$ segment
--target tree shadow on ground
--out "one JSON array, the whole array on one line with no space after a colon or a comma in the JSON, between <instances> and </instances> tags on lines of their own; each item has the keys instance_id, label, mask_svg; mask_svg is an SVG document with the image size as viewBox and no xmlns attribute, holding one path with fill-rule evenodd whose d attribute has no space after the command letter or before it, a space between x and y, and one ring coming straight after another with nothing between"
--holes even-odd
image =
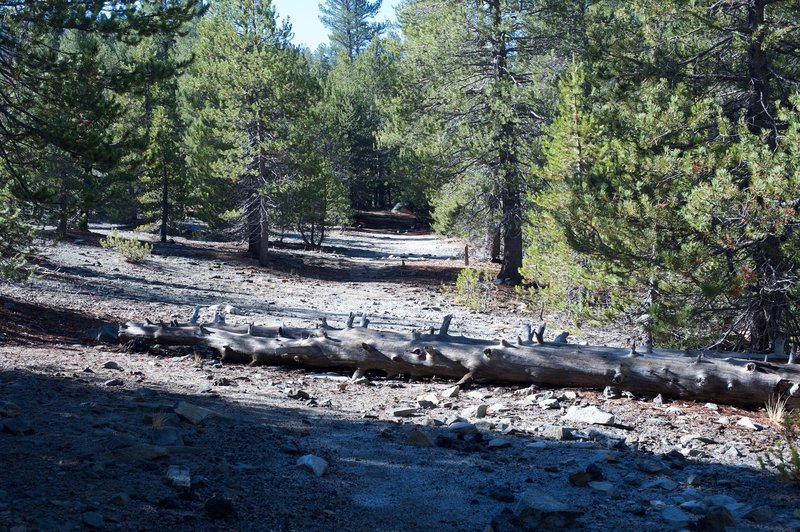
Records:
<instances>
[{"instance_id":1,"label":"tree shadow on ground","mask_svg":"<svg viewBox=\"0 0 800 532\"><path fill-rule=\"evenodd\" d=\"M258 367L236 377L234 385L218 388L219 396L193 393L179 382L181 372L193 371L191 358L102 352L102 357L118 361L122 371L100 370L97 356L90 356L93 372L76 370L82 358L43 360L34 368L0 370L0 400L17 404L20 419L30 424L32 434L0 434L0 453L4 470L0 480L0 528L19 526L53 530L79 527L85 512L102 513L109 528L167 530L485 530L495 516L512 507L519 493L531 489L549 495L573 507L587 510L575 528L645 530L667 527L658 504L691 492L694 498L725 494L754 507L765 503L784 518L794 510L796 491L781 489L772 476L751 469L656 456L634 450L609 449L596 442L550 441L529 435L504 435L487 427L479 433L457 434L445 427L428 427L375 419L351 419L336 410L348 401L348 390L342 391L328 404L286 399L285 390L310 376L302 372ZM147 357L154 364L175 365L177 377L167 390L162 382L148 384L147 375L126 371L127 365L140 367ZM613 487L612 493L570 484L568 475L593 465ZM310 453L329 461L329 472L320 478L296 467L297 458ZM196 425L177 417L173 411L182 401L215 413ZM214 520L207 515L204 504L214 496L230 500L236 513ZM171 465L187 472L192 480L190 488L176 488L166 478ZM238 389L267 371L272 382L242 395ZM433 445L417 447L407 443L414 430L420 430ZM165 433L178 434L183 443L153 447ZM203 368L213 379L231 378L229 368ZM633 465L639 462L662 464L663 470L647 474ZM757 524L737 516L736 523L742 529L757 528ZM103 385L111 375L124 382L120 387ZM788 522L773 520L764 529L782 529ZM509 447L491 447L489 441L500 436ZM332 390L342 382L335 377L327 377ZM514 529L519 523L505 521L501 529ZM673 481L676 487L661 487L660 481Z\"/></svg>"}]
</instances>

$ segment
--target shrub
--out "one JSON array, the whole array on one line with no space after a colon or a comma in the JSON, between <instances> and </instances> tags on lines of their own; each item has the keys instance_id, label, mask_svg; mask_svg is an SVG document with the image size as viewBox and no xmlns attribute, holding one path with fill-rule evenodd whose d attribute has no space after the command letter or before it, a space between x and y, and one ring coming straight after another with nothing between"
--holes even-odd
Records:
<instances>
[{"instance_id":1,"label":"shrub","mask_svg":"<svg viewBox=\"0 0 800 532\"><path fill-rule=\"evenodd\" d=\"M495 276L489 268L464 268L460 272L456 280L455 287L455 296L458 301L473 310L482 311L488 309L490 298L496 287L493 281Z\"/></svg>"},{"instance_id":2,"label":"shrub","mask_svg":"<svg viewBox=\"0 0 800 532\"><path fill-rule=\"evenodd\" d=\"M120 235L115 228L107 237L100 242L102 247L106 249L112 249L124 257L127 262L134 263L139 263L151 253L153 248L151 244L133 239L128 239Z\"/></svg>"},{"instance_id":3,"label":"shrub","mask_svg":"<svg viewBox=\"0 0 800 532\"><path fill-rule=\"evenodd\" d=\"M766 469L775 470L782 479L795 482L800 482L800 409L795 409L784 417L782 423L778 441L758 459L762 468Z\"/></svg>"}]
</instances>

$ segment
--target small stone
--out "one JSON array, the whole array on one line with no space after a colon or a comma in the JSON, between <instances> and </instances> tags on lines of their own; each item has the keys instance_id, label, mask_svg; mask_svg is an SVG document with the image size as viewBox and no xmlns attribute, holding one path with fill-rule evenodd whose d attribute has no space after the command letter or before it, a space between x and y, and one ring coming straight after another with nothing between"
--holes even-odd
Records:
<instances>
[{"instance_id":1,"label":"small stone","mask_svg":"<svg viewBox=\"0 0 800 532\"><path fill-rule=\"evenodd\" d=\"M229 499L215 496L206 501L204 507L207 515L212 519L219 519L224 518L234 513L234 508L233 504Z\"/></svg>"},{"instance_id":2,"label":"small stone","mask_svg":"<svg viewBox=\"0 0 800 532\"><path fill-rule=\"evenodd\" d=\"M577 392L573 391L564 391L561 395L561 397L565 400L575 400L579 397L578 396Z\"/></svg>"},{"instance_id":3,"label":"small stone","mask_svg":"<svg viewBox=\"0 0 800 532\"><path fill-rule=\"evenodd\" d=\"M405 407L407 408L398 408L391 410L391 416L394 417L401 417L399 418L409 417L413 416L420 411L416 408L411 408Z\"/></svg>"},{"instance_id":4,"label":"small stone","mask_svg":"<svg viewBox=\"0 0 800 532\"><path fill-rule=\"evenodd\" d=\"M226 305L223 310L224 310L225 314L232 315L243 315L243 314L240 309L231 305Z\"/></svg>"},{"instance_id":5,"label":"small stone","mask_svg":"<svg viewBox=\"0 0 800 532\"><path fill-rule=\"evenodd\" d=\"M213 386L209 383L204 383L199 386L197 390L198 395L199 394L208 394L213 392Z\"/></svg>"},{"instance_id":6,"label":"small stone","mask_svg":"<svg viewBox=\"0 0 800 532\"><path fill-rule=\"evenodd\" d=\"M729 509L723 506L711 506L707 511L705 515L698 520L697 527L699 530L720 531L724 531L727 527L737 524Z\"/></svg>"},{"instance_id":7,"label":"small stone","mask_svg":"<svg viewBox=\"0 0 800 532\"><path fill-rule=\"evenodd\" d=\"M114 361L107 361L101 366L105 369L108 369L120 371L124 369L120 365Z\"/></svg>"},{"instance_id":8,"label":"small stone","mask_svg":"<svg viewBox=\"0 0 800 532\"><path fill-rule=\"evenodd\" d=\"M660 394L659 394L653 399L653 403L657 405L663 405L665 401L664 400L663 396Z\"/></svg>"},{"instance_id":9,"label":"small stone","mask_svg":"<svg viewBox=\"0 0 800 532\"><path fill-rule=\"evenodd\" d=\"M181 467L177 465L170 465L166 475L167 480L176 488L187 489L191 488L191 478L189 470L186 468Z\"/></svg>"},{"instance_id":10,"label":"small stone","mask_svg":"<svg viewBox=\"0 0 800 532\"><path fill-rule=\"evenodd\" d=\"M603 391L603 396L608 399L612 399L619 398L621 394L620 393L617 389L611 386L606 386Z\"/></svg>"},{"instance_id":11,"label":"small stone","mask_svg":"<svg viewBox=\"0 0 800 532\"><path fill-rule=\"evenodd\" d=\"M724 452L724 456L731 458L737 458L741 456L741 454L738 449L734 448L736 447L731 446Z\"/></svg>"},{"instance_id":12,"label":"small stone","mask_svg":"<svg viewBox=\"0 0 800 532\"><path fill-rule=\"evenodd\" d=\"M714 403L710 403L710 402L703 405L708 409L714 411L718 411L719 409L718 405Z\"/></svg>"},{"instance_id":13,"label":"small stone","mask_svg":"<svg viewBox=\"0 0 800 532\"><path fill-rule=\"evenodd\" d=\"M736 425L755 431L763 430L761 429L765 428L759 424L754 423L752 419L744 415L740 420L736 422Z\"/></svg>"},{"instance_id":14,"label":"small stone","mask_svg":"<svg viewBox=\"0 0 800 532\"><path fill-rule=\"evenodd\" d=\"M499 403L494 403L488 406L487 410L487 414L497 414L509 411L510 407L504 403L497 402Z\"/></svg>"},{"instance_id":15,"label":"small stone","mask_svg":"<svg viewBox=\"0 0 800 532\"><path fill-rule=\"evenodd\" d=\"M601 493L605 495L609 495L614 492L614 487L612 483L607 481L592 481L587 485L592 489Z\"/></svg>"},{"instance_id":16,"label":"small stone","mask_svg":"<svg viewBox=\"0 0 800 532\"><path fill-rule=\"evenodd\" d=\"M112 494L109 499L109 503L116 506L123 506L127 505L130 501L130 497L127 493L121 492L117 492L119 493Z\"/></svg>"},{"instance_id":17,"label":"small stone","mask_svg":"<svg viewBox=\"0 0 800 532\"><path fill-rule=\"evenodd\" d=\"M673 526L678 527L685 527L690 522L694 520L691 516L676 506L667 506L661 513L661 517Z\"/></svg>"},{"instance_id":18,"label":"small stone","mask_svg":"<svg viewBox=\"0 0 800 532\"><path fill-rule=\"evenodd\" d=\"M580 516L586 513L586 510L570 506L558 500L547 494L534 489L530 489L521 494L513 509L513 513L522 523L526 529L551 528L558 528L562 529L572 527Z\"/></svg>"},{"instance_id":19,"label":"small stone","mask_svg":"<svg viewBox=\"0 0 800 532\"><path fill-rule=\"evenodd\" d=\"M554 398L546 399L538 402L539 407L543 409L556 409L560 408L560 404L558 400Z\"/></svg>"},{"instance_id":20,"label":"small stone","mask_svg":"<svg viewBox=\"0 0 800 532\"><path fill-rule=\"evenodd\" d=\"M449 399L458 397L460 393L460 387L458 386L454 386L449 388L448 388L441 393L441 397Z\"/></svg>"},{"instance_id":21,"label":"small stone","mask_svg":"<svg viewBox=\"0 0 800 532\"><path fill-rule=\"evenodd\" d=\"M215 414L214 412L208 409L194 405L185 401L181 401L174 410L177 415L193 424L199 424L209 417Z\"/></svg>"},{"instance_id":22,"label":"small stone","mask_svg":"<svg viewBox=\"0 0 800 532\"><path fill-rule=\"evenodd\" d=\"M485 417L487 412L487 405L480 405L472 407L466 409L461 412L462 417L469 418L475 418L480 419Z\"/></svg>"},{"instance_id":23,"label":"small stone","mask_svg":"<svg viewBox=\"0 0 800 532\"><path fill-rule=\"evenodd\" d=\"M90 528L97 529L101 529L105 527L105 524L103 515L97 512L84 512L81 517L83 524Z\"/></svg>"},{"instance_id":24,"label":"small stone","mask_svg":"<svg viewBox=\"0 0 800 532\"><path fill-rule=\"evenodd\" d=\"M477 432L477 427L473 424L469 422L465 421L458 421L449 425L448 428L451 431L458 434L467 434Z\"/></svg>"},{"instance_id":25,"label":"small stone","mask_svg":"<svg viewBox=\"0 0 800 532\"><path fill-rule=\"evenodd\" d=\"M757 522L764 523L771 521L773 518L773 512L771 508L767 506L760 506L755 508L744 514L745 519Z\"/></svg>"},{"instance_id":26,"label":"small stone","mask_svg":"<svg viewBox=\"0 0 800 532\"><path fill-rule=\"evenodd\" d=\"M493 449L510 447L511 443L508 441L501 438L494 438L488 441L488 447Z\"/></svg>"},{"instance_id":27,"label":"small stone","mask_svg":"<svg viewBox=\"0 0 800 532\"><path fill-rule=\"evenodd\" d=\"M653 474L659 473L669 469L661 462L656 460L642 459L636 461L635 465L638 470L648 473Z\"/></svg>"},{"instance_id":28,"label":"small stone","mask_svg":"<svg viewBox=\"0 0 800 532\"><path fill-rule=\"evenodd\" d=\"M111 379L104 382L104 386L111 387L124 385L124 381L120 379L116 378L115 379Z\"/></svg>"},{"instance_id":29,"label":"small stone","mask_svg":"<svg viewBox=\"0 0 800 532\"><path fill-rule=\"evenodd\" d=\"M600 481L605 479L604 475L601 467L595 463L591 463L586 467L585 471L590 477L591 481Z\"/></svg>"},{"instance_id":30,"label":"small stone","mask_svg":"<svg viewBox=\"0 0 800 532\"><path fill-rule=\"evenodd\" d=\"M434 393L431 392L417 397L418 403L429 403L433 406L427 408L431 408L439 405L440 401L439 397Z\"/></svg>"},{"instance_id":31,"label":"small stone","mask_svg":"<svg viewBox=\"0 0 800 532\"><path fill-rule=\"evenodd\" d=\"M707 505L701 501L697 500L691 500L680 504L680 509L695 515L702 515L706 513L707 509Z\"/></svg>"},{"instance_id":32,"label":"small stone","mask_svg":"<svg viewBox=\"0 0 800 532\"><path fill-rule=\"evenodd\" d=\"M544 425L541 429L541 434L544 438L562 441L563 440L569 440L573 438L574 428L552 425Z\"/></svg>"},{"instance_id":33,"label":"small stone","mask_svg":"<svg viewBox=\"0 0 800 532\"><path fill-rule=\"evenodd\" d=\"M326 474L328 470L328 462L322 458L310 454L299 458L296 464L298 468L313 473L315 476L320 477Z\"/></svg>"},{"instance_id":34,"label":"small stone","mask_svg":"<svg viewBox=\"0 0 800 532\"><path fill-rule=\"evenodd\" d=\"M731 419L727 416L721 416L717 421L720 425L727 426L731 425Z\"/></svg>"},{"instance_id":35,"label":"small stone","mask_svg":"<svg viewBox=\"0 0 800 532\"><path fill-rule=\"evenodd\" d=\"M564 418L566 421L580 422L589 424L610 425L615 423L615 416L602 410L595 406L588 406L583 408L573 405L568 410Z\"/></svg>"},{"instance_id":36,"label":"small stone","mask_svg":"<svg viewBox=\"0 0 800 532\"><path fill-rule=\"evenodd\" d=\"M423 432L419 430L413 430L406 439L405 443L409 445L423 447L430 447L434 445L433 441L431 439L428 435Z\"/></svg>"}]
</instances>

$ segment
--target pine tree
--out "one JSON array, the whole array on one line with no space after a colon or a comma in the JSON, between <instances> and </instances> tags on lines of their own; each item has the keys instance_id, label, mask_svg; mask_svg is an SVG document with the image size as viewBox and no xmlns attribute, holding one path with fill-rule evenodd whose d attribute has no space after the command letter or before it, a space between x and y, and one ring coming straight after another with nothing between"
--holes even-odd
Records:
<instances>
[{"instance_id":1,"label":"pine tree","mask_svg":"<svg viewBox=\"0 0 800 532\"><path fill-rule=\"evenodd\" d=\"M227 0L215 4L209 16L200 23L193 51L198 59L192 67L183 88L192 118L189 130L190 160L196 175L206 172L223 183L222 191L230 192L212 200L230 200L232 190L238 191L245 218L250 252L265 264L268 260L269 232L278 211L283 188L298 176L299 170L293 158L295 128L308 124L302 117L310 111L307 102L313 100L317 88L302 53L289 43L290 26L276 24L274 8L269 0Z\"/></svg>"},{"instance_id":2,"label":"pine tree","mask_svg":"<svg viewBox=\"0 0 800 532\"><path fill-rule=\"evenodd\" d=\"M353 61L358 54L365 49L370 42L383 31L385 24L370 22L379 12L383 0L376 0L372 2L365 0L325 0L324 4L319 4L319 8L322 14L320 18L324 26L331 31L330 40L335 49L343 52L349 60Z\"/></svg>"}]
</instances>

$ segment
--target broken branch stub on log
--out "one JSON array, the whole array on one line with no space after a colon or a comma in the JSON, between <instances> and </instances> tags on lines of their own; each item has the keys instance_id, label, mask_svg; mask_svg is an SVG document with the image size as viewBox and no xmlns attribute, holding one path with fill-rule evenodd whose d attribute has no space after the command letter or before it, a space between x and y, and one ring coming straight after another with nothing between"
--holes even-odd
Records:
<instances>
[{"instance_id":1,"label":"broken branch stub on log","mask_svg":"<svg viewBox=\"0 0 800 532\"><path fill-rule=\"evenodd\" d=\"M674 398L739 405L762 406L768 397L782 394L788 397L788 407L800 406L800 366L754 361L752 355L732 353L706 353L702 357L682 351L659 350L631 355L631 349L567 344L563 333L553 342L532 341L527 331L515 343L448 335L449 320L445 321L439 331L407 333L352 327L353 314L344 329L336 329L325 323L323 328L302 328L226 325L222 323L163 325L131 322L120 327L120 341L134 340L170 345L204 345L219 351L223 362L257 365L294 365L316 370L340 370L362 375L372 371L390 375L404 374L414 378L447 378L466 384L471 382L602 389L611 385L639 395L662 395Z\"/></svg>"}]
</instances>

